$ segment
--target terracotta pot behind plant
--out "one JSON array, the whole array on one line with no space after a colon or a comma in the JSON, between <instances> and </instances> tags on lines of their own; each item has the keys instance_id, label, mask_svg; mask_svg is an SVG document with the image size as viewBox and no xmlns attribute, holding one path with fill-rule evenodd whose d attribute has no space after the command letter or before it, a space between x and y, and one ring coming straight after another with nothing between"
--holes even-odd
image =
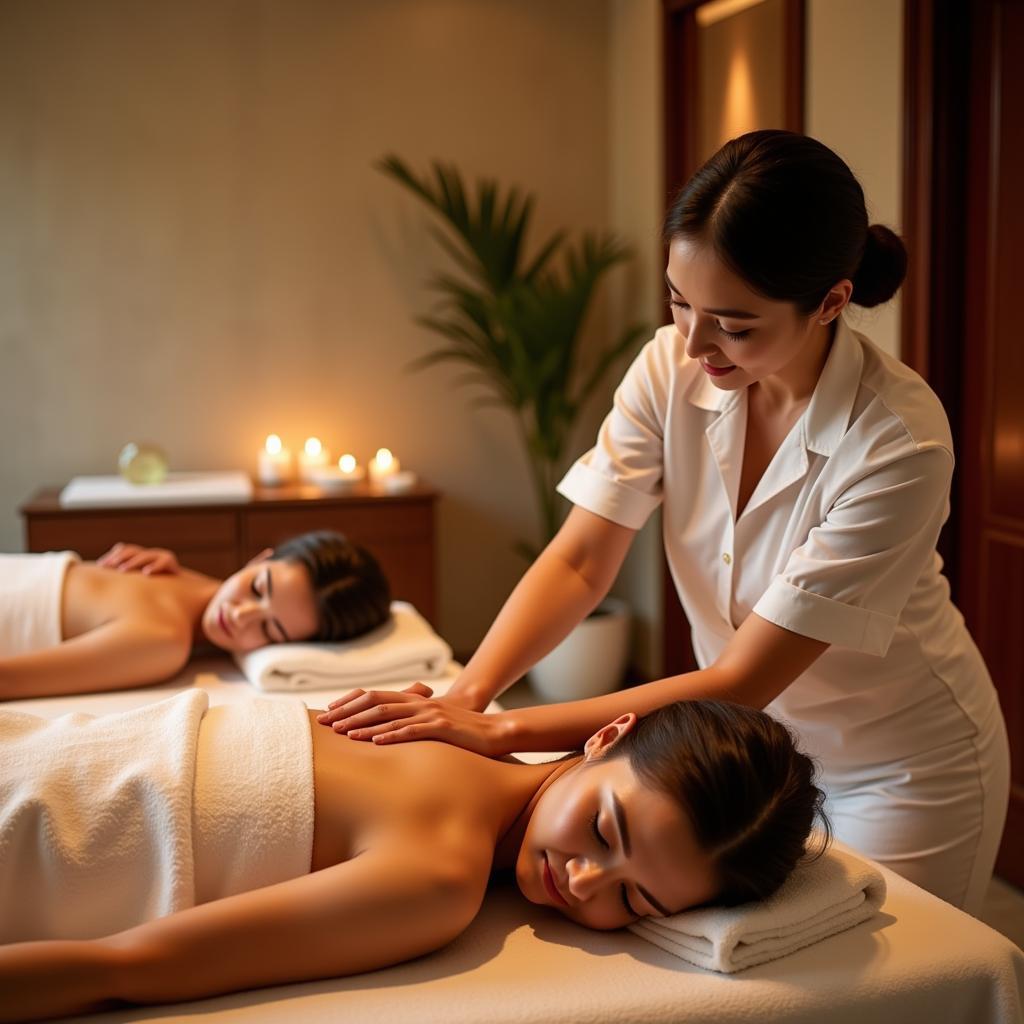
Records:
<instances>
[{"instance_id":1,"label":"terracotta pot behind plant","mask_svg":"<svg viewBox=\"0 0 1024 1024\"><path fill-rule=\"evenodd\" d=\"M625 602L615 598L607 598L554 649L530 670L530 684L542 700L550 704L589 698L614 691L623 681L629 650L631 615Z\"/></svg>"}]
</instances>

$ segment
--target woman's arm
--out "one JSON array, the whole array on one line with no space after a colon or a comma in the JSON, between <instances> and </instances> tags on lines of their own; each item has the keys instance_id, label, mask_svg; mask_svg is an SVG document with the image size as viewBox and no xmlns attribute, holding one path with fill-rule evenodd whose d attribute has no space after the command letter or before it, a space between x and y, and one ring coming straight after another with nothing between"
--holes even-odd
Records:
<instances>
[{"instance_id":1,"label":"woman's arm","mask_svg":"<svg viewBox=\"0 0 1024 1024\"><path fill-rule=\"evenodd\" d=\"M167 625L136 620L118 619L49 649L0 659L0 701L125 688L161 681L179 671L188 659L192 639L185 632Z\"/></svg>"},{"instance_id":2,"label":"woman's arm","mask_svg":"<svg viewBox=\"0 0 1024 1024\"><path fill-rule=\"evenodd\" d=\"M472 659L443 698L430 700L430 689L420 682L402 692L353 690L332 703L318 721L342 732L388 720L392 716L405 720L417 715L416 724L425 726L428 713L434 719L465 709L471 714L480 711L553 648L602 600L616 577L636 532L575 506L559 531L513 590ZM463 745L482 753L490 753L489 742ZM447 738L452 742L461 742L434 730L421 738Z\"/></svg>"},{"instance_id":3,"label":"woman's arm","mask_svg":"<svg viewBox=\"0 0 1024 1024\"><path fill-rule=\"evenodd\" d=\"M570 703L529 707L500 713L501 720L502 752L578 749L598 728L629 710L640 716L677 700L712 698L762 708L767 705L823 654L829 644L792 632L751 613L738 629L718 659L708 668L665 678L595 698Z\"/></svg>"},{"instance_id":4,"label":"woman's arm","mask_svg":"<svg viewBox=\"0 0 1024 1024\"><path fill-rule=\"evenodd\" d=\"M574 505L562 527L513 590L470 661L446 696L456 702L480 711L548 653L607 596L637 532Z\"/></svg>"},{"instance_id":5,"label":"woman's arm","mask_svg":"<svg viewBox=\"0 0 1024 1024\"><path fill-rule=\"evenodd\" d=\"M359 973L394 964L439 948L463 932L478 911L486 884L487 864L471 869L450 857L426 864L403 851L370 852L338 865L299 878L195 907L104 939L76 942L34 942L0 946L0 1020L32 1020L93 1010L113 1001L146 1004L198 999L233 991Z\"/></svg>"},{"instance_id":6,"label":"woman's arm","mask_svg":"<svg viewBox=\"0 0 1024 1024\"><path fill-rule=\"evenodd\" d=\"M667 678L583 701L534 707L485 715L438 701L374 691L366 695L375 701L374 706L338 723L354 738L383 743L423 739L442 740L491 757L525 751L577 750L598 729L620 715L632 711L641 716L658 707L683 699L715 698L762 708L777 696L825 651L829 644L789 631L751 612L715 663L708 668Z\"/></svg>"}]
</instances>

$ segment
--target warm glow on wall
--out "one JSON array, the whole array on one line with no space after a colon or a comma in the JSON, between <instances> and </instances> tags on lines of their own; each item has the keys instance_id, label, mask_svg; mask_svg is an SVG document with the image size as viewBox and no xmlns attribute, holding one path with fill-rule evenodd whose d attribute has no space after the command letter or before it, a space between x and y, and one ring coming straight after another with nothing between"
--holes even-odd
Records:
<instances>
[{"instance_id":1,"label":"warm glow on wall","mask_svg":"<svg viewBox=\"0 0 1024 1024\"><path fill-rule=\"evenodd\" d=\"M723 120L719 132L719 146L733 137L754 129L757 123L756 107L757 103L748 53L745 49L737 49L731 54L722 109Z\"/></svg>"},{"instance_id":2,"label":"warm glow on wall","mask_svg":"<svg viewBox=\"0 0 1024 1024\"><path fill-rule=\"evenodd\" d=\"M697 24L701 27L706 27L765 1L763 0L713 0L697 8L696 15Z\"/></svg>"}]
</instances>

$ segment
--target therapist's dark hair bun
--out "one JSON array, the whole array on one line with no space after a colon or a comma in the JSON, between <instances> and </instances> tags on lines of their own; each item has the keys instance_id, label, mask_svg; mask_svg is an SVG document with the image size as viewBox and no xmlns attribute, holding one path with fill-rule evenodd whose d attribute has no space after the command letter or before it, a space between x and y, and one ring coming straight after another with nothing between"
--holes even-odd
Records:
<instances>
[{"instance_id":1,"label":"therapist's dark hair bun","mask_svg":"<svg viewBox=\"0 0 1024 1024\"><path fill-rule=\"evenodd\" d=\"M772 300L793 302L801 316L814 314L829 291L840 279L853 281L852 303L865 307L875 307L891 299L906 277L907 253L902 239L884 224L869 225L862 187L845 162L835 152L811 137L782 130L758 130L728 141L697 170L676 196L665 218L664 237L669 244L679 236L712 247L718 257L754 291Z\"/></svg>"},{"instance_id":2,"label":"therapist's dark hair bun","mask_svg":"<svg viewBox=\"0 0 1024 1024\"><path fill-rule=\"evenodd\" d=\"M787 727L760 710L720 701L696 700L675 702L644 717L611 748L613 756L627 756L635 773L646 784L670 795L688 815L700 848L712 859L720 888L714 902L728 906L767 897L779 888L805 854L814 821L820 819L823 840L817 855L823 853L831 838L831 827L823 812L824 792L816 786L814 762L797 749Z\"/></svg>"},{"instance_id":3,"label":"therapist's dark hair bun","mask_svg":"<svg viewBox=\"0 0 1024 1024\"><path fill-rule=\"evenodd\" d=\"M370 552L335 531L319 530L296 536L274 548L272 558L303 565L308 572L312 585L319 623L316 639L327 641L343 641L362 635L387 621L390 615L390 585L379 564Z\"/></svg>"}]
</instances>

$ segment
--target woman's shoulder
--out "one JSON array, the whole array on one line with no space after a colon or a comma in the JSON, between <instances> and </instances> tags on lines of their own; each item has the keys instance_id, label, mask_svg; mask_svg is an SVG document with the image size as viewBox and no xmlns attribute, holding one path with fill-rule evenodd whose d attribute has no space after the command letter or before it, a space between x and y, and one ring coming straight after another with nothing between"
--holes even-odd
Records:
<instances>
[{"instance_id":1,"label":"woman's shoulder","mask_svg":"<svg viewBox=\"0 0 1024 1024\"><path fill-rule=\"evenodd\" d=\"M953 452L952 435L947 414L939 398L926 381L915 370L884 350L861 332L851 330L860 345L863 358L857 418L868 417L878 434L902 437L910 449L917 450L938 447Z\"/></svg>"}]
</instances>

